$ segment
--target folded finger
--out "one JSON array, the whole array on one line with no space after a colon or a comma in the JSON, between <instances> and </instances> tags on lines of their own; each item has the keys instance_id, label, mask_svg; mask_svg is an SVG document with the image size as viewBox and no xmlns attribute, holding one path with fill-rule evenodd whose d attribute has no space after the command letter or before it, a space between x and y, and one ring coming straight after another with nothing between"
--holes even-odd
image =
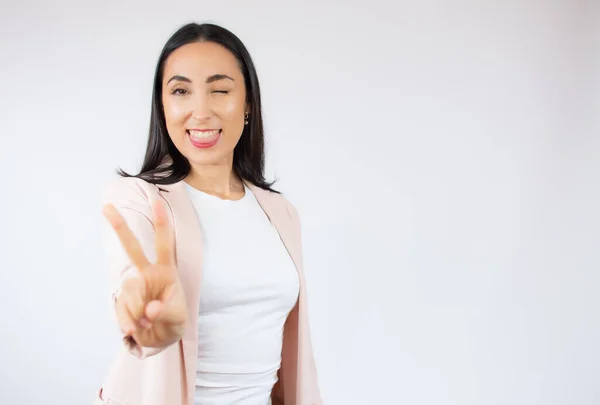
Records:
<instances>
[{"instance_id":1,"label":"folded finger","mask_svg":"<svg viewBox=\"0 0 600 405\"><path fill-rule=\"evenodd\" d=\"M127 308L128 312L134 321L137 322L144 316L145 300L146 299L145 282L143 278L133 278L125 281L123 288L122 296L124 304Z\"/></svg>"},{"instance_id":2,"label":"folded finger","mask_svg":"<svg viewBox=\"0 0 600 405\"><path fill-rule=\"evenodd\" d=\"M117 300L116 304L116 313L120 328L123 333L128 336L132 335L136 329L135 326L135 322L128 309L127 306L121 297Z\"/></svg>"}]
</instances>

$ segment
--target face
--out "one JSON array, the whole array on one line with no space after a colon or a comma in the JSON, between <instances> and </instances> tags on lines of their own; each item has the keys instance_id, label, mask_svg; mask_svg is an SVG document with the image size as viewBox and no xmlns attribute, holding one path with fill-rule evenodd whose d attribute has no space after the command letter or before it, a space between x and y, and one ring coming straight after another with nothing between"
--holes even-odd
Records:
<instances>
[{"instance_id":1,"label":"face","mask_svg":"<svg viewBox=\"0 0 600 405\"><path fill-rule=\"evenodd\" d=\"M233 151L244 129L245 113L248 109L244 79L237 60L232 53L220 45L210 42L185 44L169 55L164 67L162 90L162 100L167 130L172 141L179 151L189 160L193 167L208 165L231 165L233 161Z\"/></svg>"}]
</instances>

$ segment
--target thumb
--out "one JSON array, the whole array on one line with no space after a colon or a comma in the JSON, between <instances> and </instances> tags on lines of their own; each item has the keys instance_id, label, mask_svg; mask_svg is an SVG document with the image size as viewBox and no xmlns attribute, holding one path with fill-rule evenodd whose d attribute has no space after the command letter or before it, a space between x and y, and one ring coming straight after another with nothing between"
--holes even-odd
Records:
<instances>
[{"instance_id":1,"label":"thumb","mask_svg":"<svg viewBox=\"0 0 600 405\"><path fill-rule=\"evenodd\" d=\"M185 310L185 306L180 302L182 297L177 297L174 291L165 291L164 297L168 297L164 301L156 300L152 300L147 304L145 312L146 316L151 322L160 321L172 324L181 324L186 322L187 314ZM171 289L175 289L175 285L168 288Z\"/></svg>"}]
</instances>

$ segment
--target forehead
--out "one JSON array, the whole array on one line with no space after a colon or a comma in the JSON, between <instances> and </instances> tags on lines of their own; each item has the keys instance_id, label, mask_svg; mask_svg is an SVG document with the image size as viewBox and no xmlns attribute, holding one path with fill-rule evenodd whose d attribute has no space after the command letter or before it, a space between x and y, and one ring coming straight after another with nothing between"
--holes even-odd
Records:
<instances>
[{"instance_id":1,"label":"forehead","mask_svg":"<svg viewBox=\"0 0 600 405\"><path fill-rule=\"evenodd\" d=\"M230 51L221 45L211 42L197 42L184 45L172 52L167 59L164 66L163 80L167 79L173 75L178 74L191 78L204 78L214 74L224 74L241 77L241 72L238 61Z\"/></svg>"}]
</instances>

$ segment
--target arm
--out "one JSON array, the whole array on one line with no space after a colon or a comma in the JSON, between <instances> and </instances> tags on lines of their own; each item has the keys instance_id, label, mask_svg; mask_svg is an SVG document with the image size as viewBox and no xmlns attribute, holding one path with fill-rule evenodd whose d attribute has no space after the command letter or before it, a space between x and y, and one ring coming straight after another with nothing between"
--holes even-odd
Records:
<instances>
[{"instance_id":1,"label":"arm","mask_svg":"<svg viewBox=\"0 0 600 405\"><path fill-rule=\"evenodd\" d=\"M308 359L309 363L307 368L304 372L310 373L313 377L306 388L310 395L315 405L323 405L323 401L321 397L318 381L318 377L316 365L311 342L309 337L308 345L305 349L309 355ZM302 249L302 230L300 218L297 210L293 204L286 200L286 204L287 210L297 235L297 243L300 251L299 258L299 264L302 269L304 269L304 263ZM304 305L301 305L303 314L304 317L309 318L307 313L308 309L305 303ZM308 322L306 322L306 331L308 336L310 336L310 332ZM306 282L303 282L304 289L306 295ZM283 395L280 396L282 400L281 405L283 405Z\"/></svg>"},{"instance_id":2,"label":"arm","mask_svg":"<svg viewBox=\"0 0 600 405\"><path fill-rule=\"evenodd\" d=\"M277 372L278 379L273 388L272 391L271 395L272 405L282 405L284 404L283 387L281 376L281 369Z\"/></svg>"}]
</instances>

